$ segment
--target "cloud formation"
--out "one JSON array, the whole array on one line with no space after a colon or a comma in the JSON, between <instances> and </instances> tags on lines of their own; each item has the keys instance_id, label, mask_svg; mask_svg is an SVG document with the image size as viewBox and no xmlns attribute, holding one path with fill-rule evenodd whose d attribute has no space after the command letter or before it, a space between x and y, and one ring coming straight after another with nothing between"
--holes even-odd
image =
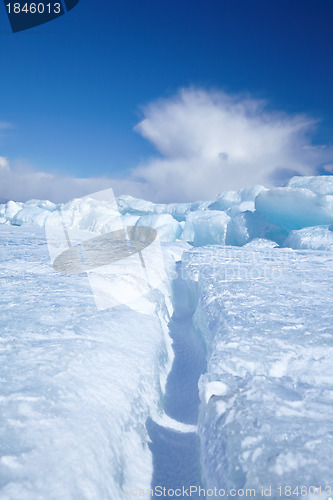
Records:
<instances>
[{"instance_id":1,"label":"cloud formation","mask_svg":"<svg viewBox=\"0 0 333 500\"><path fill-rule=\"evenodd\" d=\"M7 200L24 201L32 199L46 199L56 202L66 202L71 199L87 195L111 187L116 187L117 194L123 193L132 193L132 195L138 197L143 196L150 197L146 186L144 186L137 182L124 179L111 179L107 177L83 178L79 178L38 171L27 165L21 162L15 162L11 166L6 158L0 156L0 203Z\"/></svg>"},{"instance_id":2,"label":"cloud formation","mask_svg":"<svg viewBox=\"0 0 333 500\"><path fill-rule=\"evenodd\" d=\"M137 168L134 173L150 185L152 198L173 201L212 198L219 192L255 184L263 184L267 186L280 183L293 175L314 175L318 166L332 161L333 155L332 148L311 146L310 134L315 130L316 122L304 115L290 116L284 113L272 112L266 109L265 102L252 99L246 96L233 96L220 92L211 92L193 89L183 89L173 98L156 101L144 108L144 118L134 129L153 144L162 157L150 160Z\"/></svg>"},{"instance_id":3,"label":"cloud formation","mask_svg":"<svg viewBox=\"0 0 333 500\"><path fill-rule=\"evenodd\" d=\"M178 94L170 98L155 101L143 108L143 118L134 130L153 144L159 155L149 159L135 168L126 179L104 177L83 179L37 171L21 163L10 165L6 159L0 156L0 198L13 199L23 201L33 198L49 199L58 202L85 195L111 186L117 195L124 193L154 201L165 202L193 201L200 199L213 199L220 192L256 184L279 185L293 175L314 175L318 172L332 174L333 156L333 146L312 146L311 135L316 127L316 121L304 115L289 115L268 110L265 102L242 95L231 95L221 92L190 88L180 90Z\"/></svg>"}]
</instances>

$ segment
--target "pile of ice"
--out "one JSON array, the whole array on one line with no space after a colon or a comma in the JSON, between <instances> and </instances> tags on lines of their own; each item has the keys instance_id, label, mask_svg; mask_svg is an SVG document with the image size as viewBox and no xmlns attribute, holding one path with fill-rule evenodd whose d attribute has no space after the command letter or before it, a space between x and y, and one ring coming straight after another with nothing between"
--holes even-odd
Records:
<instances>
[{"instance_id":1,"label":"pile of ice","mask_svg":"<svg viewBox=\"0 0 333 500\"><path fill-rule=\"evenodd\" d=\"M333 176L320 176L316 177L293 177L286 187L267 189L262 186L255 186L236 191L229 191L221 194L214 200L189 203L156 204L124 195L117 199L117 211L112 203L97 201L89 198L75 199L63 205L56 205L48 201L32 200L25 203L16 203L12 201L0 206L0 222L14 225L35 224L43 228L52 211L61 210L69 229L89 230L100 234L111 231L114 226L113 220L121 213L125 225L148 225L157 229L161 241L175 241L180 239L191 242L195 246L202 246L208 244L216 244L242 246L257 238L270 240L281 246L289 246L295 249L332 249L333 199ZM318 228L313 231L305 228Z\"/></svg>"},{"instance_id":2,"label":"pile of ice","mask_svg":"<svg viewBox=\"0 0 333 500\"><path fill-rule=\"evenodd\" d=\"M203 480L207 488L235 489L239 492L236 498L244 498L246 490L256 489L256 497L261 497L262 485L272 498L286 498L290 495L283 488L289 485L293 489L303 486L302 498L319 498L319 486L324 497L329 495L333 452L333 338L332 334L333 258L330 253L316 252L294 252L289 249L264 248L260 239L255 245L242 248L212 247L190 250L183 258L184 273L195 304L194 325L205 343L207 352L207 373L202 376L199 383L201 403L199 426Z\"/></svg>"}]
</instances>

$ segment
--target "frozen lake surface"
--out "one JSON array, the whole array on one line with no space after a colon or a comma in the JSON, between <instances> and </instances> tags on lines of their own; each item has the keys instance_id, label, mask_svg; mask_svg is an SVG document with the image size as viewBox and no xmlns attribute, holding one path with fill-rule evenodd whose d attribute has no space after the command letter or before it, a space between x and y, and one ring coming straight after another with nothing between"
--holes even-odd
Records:
<instances>
[{"instance_id":1,"label":"frozen lake surface","mask_svg":"<svg viewBox=\"0 0 333 500\"><path fill-rule=\"evenodd\" d=\"M290 498L288 485L303 499L333 498L333 352L333 199L332 176L317 178L293 178L286 187L267 190L261 186L220 194L216 200L184 204L157 205L125 196L118 198L118 213L111 204L87 198L73 201L60 207L46 201L36 200L23 204L12 202L0 206L0 500L119 500L159 486L171 490L193 487L192 498L202 498L194 488L216 488L235 498L244 498L246 490L254 491L257 498L262 496L262 487L270 489L270 499ZM108 280L115 298L142 285L148 270L156 281L137 301L98 310L87 274L60 274L51 267L44 227L46 221L51 222L60 209L70 231L84 231L91 235L103 235L119 228L119 212L125 227L153 227L160 238L162 260L151 258L149 270L125 258ZM111 289L99 289L107 296Z\"/></svg>"}]
</instances>

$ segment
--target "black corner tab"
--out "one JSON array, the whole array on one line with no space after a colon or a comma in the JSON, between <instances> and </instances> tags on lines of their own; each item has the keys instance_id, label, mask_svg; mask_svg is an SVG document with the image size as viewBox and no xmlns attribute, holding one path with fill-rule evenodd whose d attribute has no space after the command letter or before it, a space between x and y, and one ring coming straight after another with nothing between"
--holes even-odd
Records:
<instances>
[{"instance_id":1,"label":"black corner tab","mask_svg":"<svg viewBox=\"0 0 333 500\"><path fill-rule=\"evenodd\" d=\"M63 0L3 0L12 30L14 33L32 28L53 20L65 14L63 3ZM64 0L67 11L70 10L78 4L79 0Z\"/></svg>"},{"instance_id":2,"label":"black corner tab","mask_svg":"<svg viewBox=\"0 0 333 500\"><path fill-rule=\"evenodd\" d=\"M67 11L71 10L73 8L78 4L79 0L64 0Z\"/></svg>"}]
</instances>

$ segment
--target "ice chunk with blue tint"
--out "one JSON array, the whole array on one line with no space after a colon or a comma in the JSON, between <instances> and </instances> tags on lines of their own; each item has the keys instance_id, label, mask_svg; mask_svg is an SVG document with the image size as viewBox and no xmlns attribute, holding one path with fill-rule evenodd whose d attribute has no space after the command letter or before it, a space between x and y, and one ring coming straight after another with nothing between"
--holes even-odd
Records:
<instances>
[{"instance_id":1,"label":"ice chunk with blue tint","mask_svg":"<svg viewBox=\"0 0 333 500\"><path fill-rule=\"evenodd\" d=\"M287 185L288 187L297 188L305 188L310 190L317 194L326 195L333 195L333 175L327 175L325 176L302 176L294 177L290 179Z\"/></svg>"},{"instance_id":2,"label":"ice chunk with blue tint","mask_svg":"<svg viewBox=\"0 0 333 500\"><path fill-rule=\"evenodd\" d=\"M256 186L246 187L239 191L227 191L218 195L215 201L209 205L209 209L214 210L220 210L224 211L229 209L243 202L254 202L257 195L266 189L262 186L258 185Z\"/></svg>"},{"instance_id":3,"label":"ice chunk with blue tint","mask_svg":"<svg viewBox=\"0 0 333 500\"><path fill-rule=\"evenodd\" d=\"M119 210L121 214L126 214L145 215L157 213L161 213L165 212L166 204L156 204L152 202L141 199L139 199L129 195L122 195L117 198L117 203Z\"/></svg>"},{"instance_id":4,"label":"ice chunk with blue tint","mask_svg":"<svg viewBox=\"0 0 333 500\"><path fill-rule=\"evenodd\" d=\"M157 214L141 216L136 223L137 226L144 226L151 227L156 229L158 234L161 241L170 242L174 241L180 237L182 233L182 228L179 222L177 222L168 212L163 214Z\"/></svg>"},{"instance_id":5,"label":"ice chunk with blue tint","mask_svg":"<svg viewBox=\"0 0 333 500\"><path fill-rule=\"evenodd\" d=\"M37 205L33 204L29 204L25 203L22 207L14 216L11 220L11 224L19 226L26 224L33 224L40 227L44 227L45 221L48 217L50 215L50 211L46 209L42 208Z\"/></svg>"},{"instance_id":6,"label":"ice chunk with blue tint","mask_svg":"<svg viewBox=\"0 0 333 500\"><path fill-rule=\"evenodd\" d=\"M156 204L152 202L139 199L133 197L128 195L122 195L117 198L117 203L121 214L148 215L168 213L169 214L178 221L182 221L185 220L186 215L189 211L193 210L192 203L180 203L160 204Z\"/></svg>"},{"instance_id":7,"label":"ice chunk with blue tint","mask_svg":"<svg viewBox=\"0 0 333 500\"><path fill-rule=\"evenodd\" d=\"M261 238L268 239L280 244L284 241L288 233L277 225L270 223L261 215L256 212L246 211L246 212L238 214L231 218L227 228L226 243L227 245L242 246L248 243L253 239Z\"/></svg>"},{"instance_id":8,"label":"ice chunk with blue tint","mask_svg":"<svg viewBox=\"0 0 333 500\"><path fill-rule=\"evenodd\" d=\"M276 188L261 192L256 198L255 203L256 211L270 222L279 226L288 231L300 229L304 227L329 224L333 224L333 196L314 193L308 189L287 187L288 188Z\"/></svg>"},{"instance_id":9,"label":"ice chunk with blue tint","mask_svg":"<svg viewBox=\"0 0 333 500\"><path fill-rule=\"evenodd\" d=\"M12 220L17 213L22 207L23 203L11 201L10 201L5 204L0 205L0 223L11 223Z\"/></svg>"},{"instance_id":10,"label":"ice chunk with blue tint","mask_svg":"<svg viewBox=\"0 0 333 500\"><path fill-rule=\"evenodd\" d=\"M240 213L245 213L243 212L249 211L254 212L255 210L255 205L254 201L245 201L240 203L229 208L226 212L230 217L233 217Z\"/></svg>"},{"instance_id":11,"label":"ice chunk with blue tint","mask_svg":"<svg viewBox=\"0 0 333 500\"><path fill-rule=\"evenodd\" d=\"M211 244L217 244L224 245L225 243L227 231L227 226L230 219L226 213L215 210L209 210L205 211L197 211L189 213L186 220L182 238L184 240L192 242L194 246L201 246Z\"/></svg>"},{"instance_id":12,"label":"ice chunk with blue tint","mask_svg":"<svg viewBox=\"0 0 333 500\"><path fill-rule=\"evenodd\" d=\"M285 241L284 244L285 247L290 247L294 249L303 249L318 250L333 251L333 226L320 226L316 227L310 227L304 228L300 230L291 231Z\"/></svg>"}]
</instances>

